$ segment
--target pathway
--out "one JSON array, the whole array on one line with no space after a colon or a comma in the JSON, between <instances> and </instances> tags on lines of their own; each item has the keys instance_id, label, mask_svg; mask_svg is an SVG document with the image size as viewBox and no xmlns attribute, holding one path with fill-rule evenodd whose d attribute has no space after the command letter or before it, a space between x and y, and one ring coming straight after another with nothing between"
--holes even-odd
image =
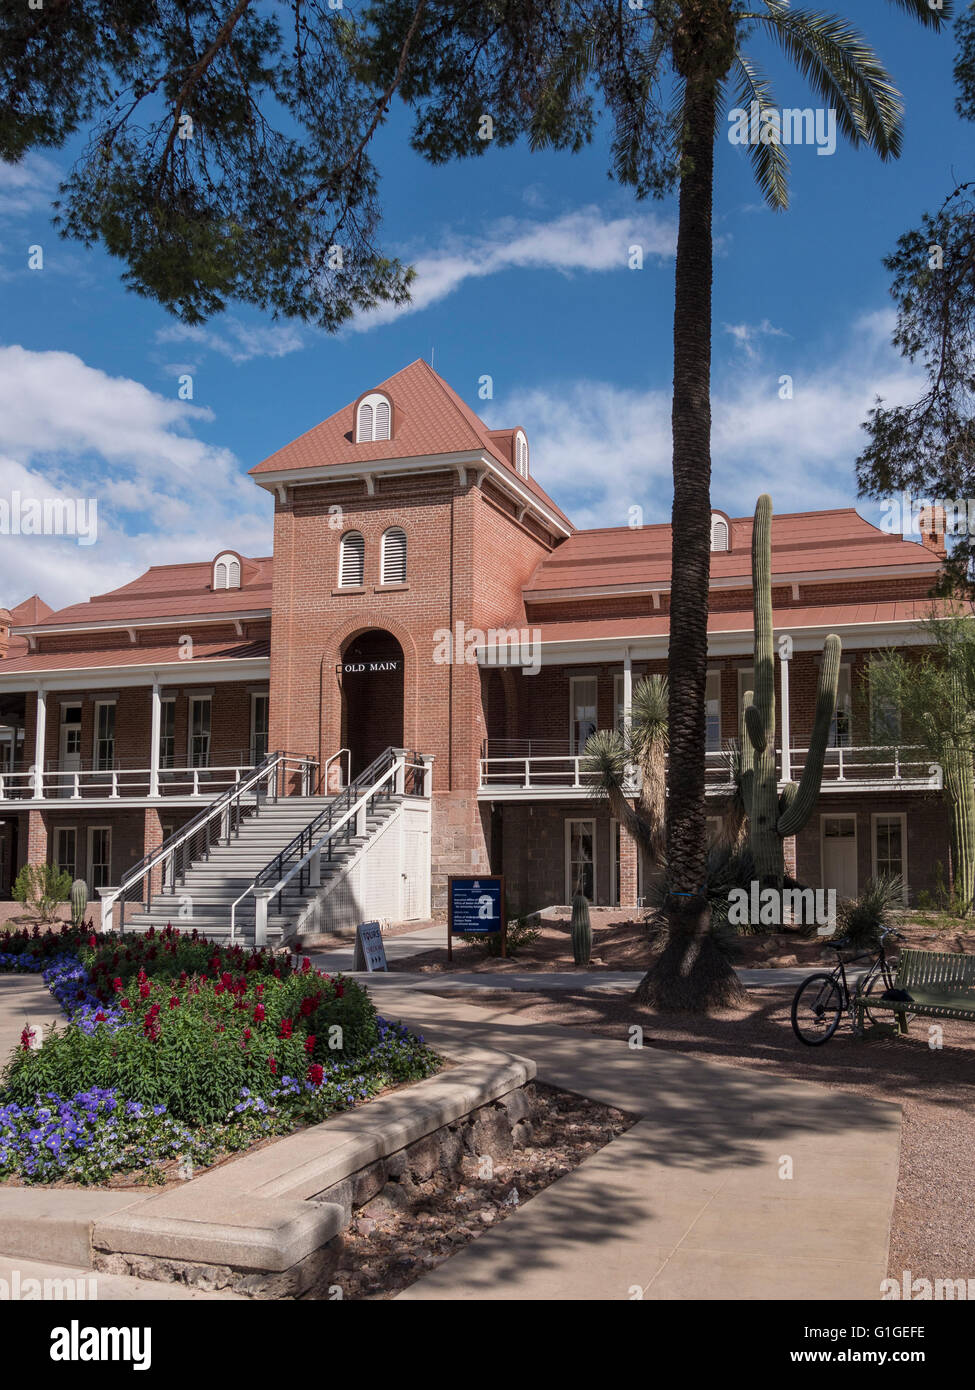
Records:
<instances>
[{"instance_id":1,"label":"pathway","mask_svg":"<svg viewBox=\"0 0 975 1390\"><path fill-rule=\"evenodd\" d=\"M877 1299L886 1273L890 1222L898 1174L901 1107L798 1082L650 1048L629 1049L625 1039L614 1041L556 1027L522 1024L519 1015L430 996L409 985L398 992L383 990L383 1008L421 1031L429 1042L460 1058L468 1039L536 1060L539 1079L641 1116L632 1128L399 1296L408 1300L803 1299Z\"/></svg>"}]
</instances>

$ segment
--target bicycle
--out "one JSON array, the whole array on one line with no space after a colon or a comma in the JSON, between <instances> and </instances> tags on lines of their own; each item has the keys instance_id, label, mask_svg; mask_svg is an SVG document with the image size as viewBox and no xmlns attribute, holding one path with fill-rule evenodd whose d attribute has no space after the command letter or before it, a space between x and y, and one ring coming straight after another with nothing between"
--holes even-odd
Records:
<instances>
[{"instance_id":1,"label":"bicycle","mask_svg":"<svg viewBox=\"0 0 975 1390\"><path fill-rule=\"evenodd\" d=\"M858 948L845 937L827 942L838 954L837 965L833 971L821 971L808 976L799 987L793 999L791 1013L792 1028L799 1041L808 1046L822 1045L833 1037L845 1011L850 1017L854 1032L858 1032L857 1013L860 1002L871 995L877 997L886 991L894 989L894 978L885 950L885 942L890 937L902 940L902 934L890 927L881 928L875 956L873 951L864 951L844 962L841 951ZM869 956L874 957L870 967L863 976L853 982L852 991L845 967ZM872 1023L889 1023L889 1015L874 1017L867 1002L863 1010Z\"/></svg>"}]
</instances>

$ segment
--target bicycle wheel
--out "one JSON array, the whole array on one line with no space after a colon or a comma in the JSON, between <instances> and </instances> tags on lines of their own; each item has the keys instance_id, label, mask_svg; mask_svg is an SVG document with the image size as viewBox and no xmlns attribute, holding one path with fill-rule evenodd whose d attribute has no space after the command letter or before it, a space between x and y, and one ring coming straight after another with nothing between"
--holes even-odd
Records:
<instances>
[{"instance_id":1,"label":"bicycle wheel","mask_svg":"<svg viewBox=\"0 0 975 1390\"><path fill-rule=\"evenodd\" d=\"M792 1027L797 1038L805 1045L814 1046L824 1044L834 1035L843 1014L843 994L835 975L824 972L819 972L808 977L799 987L794 997L791 1012Z\"/></svg>"},{"instance_id":2,"label":"bicycle wheel","mask_svg":"<svg viewBox=\"0 0 975 1390\"><path fill-rule=\"evenodd\" d=\"M879 972L869 980L865 990L861 991L864 999L864 1013L873 1025L884 1024L896 1024L899 1016L897 1012L889 1009L880 1008L873 1011L870 1007L870 999L878 997L892 986ZM916 1016L912 1013L906 1011L903 1016L906 1025Z\"/></svg>"}]
</instances>

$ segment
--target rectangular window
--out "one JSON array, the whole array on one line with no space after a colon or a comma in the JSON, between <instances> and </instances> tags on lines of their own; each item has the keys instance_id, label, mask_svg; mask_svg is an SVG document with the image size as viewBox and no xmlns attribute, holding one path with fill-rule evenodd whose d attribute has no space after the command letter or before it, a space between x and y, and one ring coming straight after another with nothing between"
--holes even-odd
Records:
<instances>
[{"instance_id":1,"label":"rectangular window","mask_svg":"<svg viewBox=\"0 0 975 1390\"><path fill-rule=\"evenodd\" d=\"M840 664L836 708L831 726L830 739L830 747L850 747L853 741L851 685L851 667L847 664Z\"/></svg>"},{"instance_id":2,"label":"rectangular window","mask_svg":"<svg viewBox=\"0 0 975 1390\"><path fill-rule=\"evenodd\" d=\"M873 824L873 874L875 878L900 876L904 881L906 898L907 868L906 841L906 813L896 814L874 814L872 818Z\"/></svg>"},{"instance_id":3,"label":"rectangular window","mask_svg":"<svg viewBox=\"0 0 975 1390\"><path fill-rule=\"evenodd\" d=\"M211 696L191 696L189 703L189 767L194 768L207 768L210 762L211 714Z\"/></svg>"},{"instance_id":4,"label":"rectangular window","mask_svg":"<svg viewBox=\"0 0 975 1390\"><path fill-rule=\"evenodd\" d=\"M69 873L73 881L77 876L77 832L75 827L60 827L55 828L54 847L54 864L63 871Z\"/></svg>"},{"instance_id":5,"label":"rectangular window","mask_svg":"<svg viewBox=\"0 0 975 1390\"><path fill-rule=\"evenodd\" d=\"M251 702L250 764L255 767L267 756L268 748L269 708L269 696L265 694L252 694Z\"/></svg>"},{"instance_id":6,"label":"rectangular window","mask_svg":"<svg viewBox=\"0 0 975 1390\"><path fill-rule=\"evenodd\" d=\"M159 748L159 766L164 769L175 767L175 698L164 698L161 702Z\"/></svg>"},{"instance_id":7,"label":"rectangular window","mask_svg":"<svg viewBox=\"0 0 975 1390\"><path fill-rule=\"evenodd\" d=\"M581 891L590 902L595 902L596 865L595 860L595 829L596 823L594 819L571 819L566 821L565 839L566 867L566 901L570 903L577 892Z\"/></svg>"},{"instance_id":8,"label":"rectangular window","mask_svg":"<svg viewBox=\"0 0 975 1390\"><path fill-rule=\"evenodd\" d=\"M598 683L595 677L570 678L570 752L575 755L582 752L586 740L597 728L597 701Z\"/></svg>"},{"instance_id":9,"label":"rectangular window","mask_svg":"<svg viewBox=\"0 0 975 1390\"><path fill-rule=\"evenodd\" d=\"M901 739L901 711L895 704L882 698L875 692L871 680L870 691L870 708L871 742L885 744Z\"/></svg>"},{"instance_id":10,"label":"rectangular window","mask_svg":"<svg viewBox=\"0 0 975 1390\"><path fill-rule=\"evenodd\" d=\"M96 771L113 769L115 765L115 735L116 707L114 702L98 701L95 705L95 730L93 764Z\"/></svg>"},{"instance_id":11,"label":"rectangular window","mask_svg":"<svg viewBox=\"0 0 975 1390\"><path fill-rule=\"evenodd\" d=\"M738 679L738 704L739 724L744 706L744 696L748 690L754 691L754 667L739 668L737 675Z\"/></svg>"},{"instance_id":12,"label":"rectangular window","mask_svg":"<svg viewBox=\"0 0 975 1390\"><path fill-rule=\"evenodd\" d=\"M707 672L706 699L706 749L710 752L721 751L721 674L720 670Z\"/></svg>"},{"instance_id":13,"label":"rectangular window","mask_svg":"<svg viewBox=\"0 0 975 1390\"><path fill-rule=\"evenodd\" d=\"M88 855L89 867L88 880L89 893L96 894L99 888L109 886L111 882L111 829L107 827L90 827L88 831Z\"/></svg>"}]
</instances>

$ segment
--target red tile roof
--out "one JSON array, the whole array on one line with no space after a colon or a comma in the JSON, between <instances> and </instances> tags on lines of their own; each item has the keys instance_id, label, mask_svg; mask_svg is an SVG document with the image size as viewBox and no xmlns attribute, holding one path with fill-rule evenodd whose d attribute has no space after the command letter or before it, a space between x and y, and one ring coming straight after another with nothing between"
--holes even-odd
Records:
<instances>
[{"instance_id":1,"label":"red tile roof","mask_svg":"<svg viewBox=\"0 0 975 1390\"><path fill-rule=\"evenodd\" d=\"M251 469L251 477L342 464L365 464L389 459L416 458L463 452L487 452L510 473L514 473L509 435L514 431L491 431L450 386L421 358L370 389L387 394L393 404L393 436L390 440L356 444L353 401ZM570 529L571 522L531 476L518 479Z\"/></svg>"},{"instance_id":2,"label":"red tile roof","mask_svg":"<svg viewBox=\"0 0 975 1390\"><path fill-rule=\"evenodd\" d=\"M897 566L938 567L938 558L925 546L879 530L851 509L785 514L772 518L772 574L793 574ZM577 531L541 562L523 589L528 600L534 592L596 587L669 585L671 570L671 526L662 523L635 530L625 527ZM732 550L711 554L711 581L741 579L750 585L752 517L732 519Z\"/></svg>"},{"instance_id":3,"label":"red tile roof","mask_svg":"<svg viewBox=\"0 0 975 1390\"><path fill-rule=\"evenodd\" d=\"M271 610L271 557L253 558L242 557L241 588L215 591L211 588L211 561L151 567L136 579L117 589L55 612L44 606L47 613L28 624L42 631L47 627L115 622L124 625L168 617L215 616L225 613Z\"/></svg>"},{"instance_id":4,"label":"red tile roof","mask_svg":"<svg viewBox=\"0 0 975 1390\"><path fill-rule=\"evenodd\" d=\"M931 615L931 601L927 599L904 599L873 602L791 607L773 610L773 625L776 630L796 633L805 628L841 628L864 625L898 623L920 623ZM569 620L542 623L537 626L544 644L577 641L638 641L645 638L665 637L669 630L669 616L664 613L608 619ZM713 634L741 632L751 634L753 630L753 611L749 609L713 612L709 614L708 631Z\"/></svg>"},{"instance_id":5,"label":"red tile roof","mask_svg":"<svg viewBox=\"0 0 975 1390\"><path fill-rule=\"evenodd\" d=\"M58 671L122 669L134 666L155 666L181 663L185 667L188 663L182 658L179 645L175 642L163 645L140 645L94 650L51 651L17 656L0 662L0 681L21 674L53 673ZM194 655L192 664L195 669L201 662L269 658L270 647L267 639L230 643L226 639L211 641L196 639L193 646Z\"/></svg>"}]
</instances>

